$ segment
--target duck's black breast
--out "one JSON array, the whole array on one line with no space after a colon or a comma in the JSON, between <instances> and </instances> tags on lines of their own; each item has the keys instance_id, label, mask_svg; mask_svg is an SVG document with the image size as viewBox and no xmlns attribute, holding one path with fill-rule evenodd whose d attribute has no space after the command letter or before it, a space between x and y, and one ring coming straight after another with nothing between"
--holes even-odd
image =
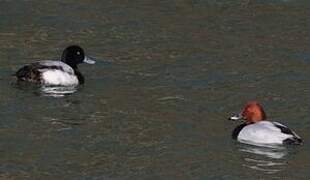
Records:
<instances>
[{"instance_id":1,"label":"duck's black breast","mask_svg":"<svg viewBox=\"0 0 310 180\"><path fill-rule=\"evenodd\" d=\"M242 123L244 124L241 124L234 129L232 133L232 137L233 139L237 139L238 136L241 130L247 125L249 124L246 123Z\"/></svg>"},{"instance_id":2,"label":"duck's black breast","mask_svg":"<svg viewBox=\"0 0 310 180\"><path fill-rule=\"evenodd\" d=\"M74 72L79 82L79 84L84 84L84 78L81 72L76 68L75 67Z\"/></svg>"}]
</instances>

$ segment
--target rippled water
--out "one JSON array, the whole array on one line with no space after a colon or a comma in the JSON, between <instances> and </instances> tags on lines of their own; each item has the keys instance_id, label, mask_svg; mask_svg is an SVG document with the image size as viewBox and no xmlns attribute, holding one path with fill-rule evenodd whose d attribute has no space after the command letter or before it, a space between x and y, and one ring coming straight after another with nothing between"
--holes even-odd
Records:
<instances>
[{"instance_id":1,"label":"rippled water","mask_svg":"<svg viewBox=\"0 0 310 180\"><path fill-rule=\"evenodd\" d=\"M309 120L310 96L309 80L310 74L310 2L303 0L221 0L123 1L76 0L72 1L40 1L30 0L20 1L2 0L0 4L0 116L0 175L1 179L230 179L309 179ZM65 47L71 44L80 44L88 54L98 60L96 65L79 65L86 80L85 85L69 89L59 89L16 84L11 74L24 64L41 59L57 59ZM246 101L254 99L260 101L264 106L269 118L287 125L296 131L305 141L304 146L290 147L266 148L240 144L231 139L231 131L239 124L225 120L229 115L239 111Z\"/></svg>"}]
</instances>

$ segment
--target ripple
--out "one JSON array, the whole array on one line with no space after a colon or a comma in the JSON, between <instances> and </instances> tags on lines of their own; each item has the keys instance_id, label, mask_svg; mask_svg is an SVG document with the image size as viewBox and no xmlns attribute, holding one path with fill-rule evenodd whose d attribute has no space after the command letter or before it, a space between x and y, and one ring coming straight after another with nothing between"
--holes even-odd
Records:
<instances>
[{"instance_id":1,"label":"ripple","mask_svg":"<svg viewBox=\"0 0 310 180\"><path fill-rule=\"evenodd\" d=\"M254 170L263 172L267 174L273 174L282 171L286 165L287 164L285 158L288 154L288 150L284 147L280 146L267 147L263 147L248 145L242 145L239 149L240 153L241 151L245 157L243 158L244 162L243 166Z\"/></svg>"},{"instance_id":2,"label":"ripple","mask_svg":"<svg viewBox=\"0 0 310 180\"><path fill-rule=\"evenodd\" d=\"M239 149L239 151L244 152L250 153L252 154L259 155L274 159L280 159L286 156L288 153L285 147L276 147L278 146L270 147L266 147L248 146L244 146Z\"/></svg>"},{"instance_id":3,"label":"ripple","mask_svg":"<svg viewBox=\"0 0 310 180\"><path fill-rule=\"evenodd\" d=\"M185 101L186 99L182 96L177 96L179 95L175 96L168 96L157 99L160 101L164 101L177 100Z\"/></svg>"},{"instance_id":4,"label":"ripple","mask_svg":"<svg viewBox=\"0 0 310 180\"><path fill-rule=\"evenodd\" d=\"M77 91L77 87L73 86L67 87L58 86L52 87L44 86L39 90L41 90L41 94L45 96L58 97L64 97L65 95L69 95L75 93Z\"/></svg>"}]
</instances>

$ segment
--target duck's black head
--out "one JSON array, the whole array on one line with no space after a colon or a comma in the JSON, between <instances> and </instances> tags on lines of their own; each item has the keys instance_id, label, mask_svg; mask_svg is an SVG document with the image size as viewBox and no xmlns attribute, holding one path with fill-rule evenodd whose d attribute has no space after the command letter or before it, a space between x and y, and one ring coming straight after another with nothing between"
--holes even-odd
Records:
<instances>
[{"instance_id":1,"label":"duck's black head","mask_svg":"<svg viewBox=\"0 0 310 180\"><path fill-rule=\"evenodd\" d=\"M85 56L84 50L80 47L76 45L73 45L68 47L63 51L61 59L61 61L69 65L73 68L77 68L77 65L81 63L95 64L94 63L96 62Z\"/></svg>"}]
</instances>

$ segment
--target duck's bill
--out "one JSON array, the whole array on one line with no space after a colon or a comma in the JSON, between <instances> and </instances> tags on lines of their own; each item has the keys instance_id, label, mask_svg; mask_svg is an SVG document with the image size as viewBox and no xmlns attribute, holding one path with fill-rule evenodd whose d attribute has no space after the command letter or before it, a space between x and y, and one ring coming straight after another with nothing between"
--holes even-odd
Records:
<instances>
[{"instance_id":1,"label":"duck's bill","mask_svg":"<svg viewBox=\"0 0 310 180\"><path fill-rule=\"evenodd\" d=\"M228 120L237 121L238 120L242 120L243 118L244 117L240 114L235 114L237 115L234 115L228 118Z\"/></svg>"},{"instance_id":2,"label":"duck's bill","mask_svg":"<svg viewBox=\"0 0 310 180\"><path fill-rule=\"evenodd\" d=\"M86 56L85 57L83 61L84 63L91 64L95 64L95 61L92 59Z\"/></svg>"}]
</instances>

